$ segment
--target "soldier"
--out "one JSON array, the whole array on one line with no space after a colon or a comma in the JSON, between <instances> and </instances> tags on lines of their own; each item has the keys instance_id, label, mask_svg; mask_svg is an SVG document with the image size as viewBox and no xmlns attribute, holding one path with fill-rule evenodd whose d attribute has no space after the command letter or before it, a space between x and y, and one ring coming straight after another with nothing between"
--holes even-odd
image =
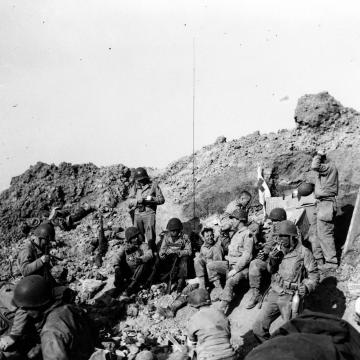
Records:
<instances>
[{"instance_id":1,"label":"soldier","mask_svg":"<svg viewBox=\"0 0 360 360\"><path fill-rule=\"evenodd\" d=\"M296 315L294 307L292 306L294 295L298 294L302 298L315 289L319 281L319 275L316 262L310 250L304 247L298 240L298 234L297 227L290 221L286 220L279 223L278 236L278 246L270 252L268 262L268 271L273 274L271 285L267 300L262 309L253 327L253 331L256 338L261 342L267 340L270 336L269 331L271 323L281 314L285 322Z\"/></svg>"},{"instance_id":2,"label":"soldier","mask_svg":"<svg viewBox=\"0 0 360 360\"><path fill-rule=\"evenodd\" d=\"M315 197L317 201L316 206L316 225L317 236L313 237L312 247L315 258L319 264L325 268L336 268L338 264L334 238L334 221L336 209L336 197L338 193L338 171L334 163L327 160L325 152L320 149L314 157L310 168L318 173L315 184ZM325 260L325 264L323 266L323 259Z\"/></svg>"},{"instance_id":3,"label":"soldier","mask_svg":"<svg viewBox=\"0 0 360 360\"><path fill-rule=\"evenodd\" d=\"M30 239L19 252L18 263L22 276L37 275L43 276L46 280L50 282L52 286L56 286L56 282L51 274L51 257L49 253L51 242L55 241L55 230L53 224L46 222L39 225L35 230L34 234L36 238L34 241Z\"/></svg>"},{"instance_id":4,"label":"soldier","mask_svg":"<svg viewBox=\"0 0 360 360\"><path fill-rule=\"evenodd\" d=\"M237 229L230 242L228 255L225 257L226 261L211 261L208 266L209 275L214 281L215 287L218 287L220 283L220 275L226 275L226 284L221 296L221 308L225 313L233 297L233 288L239 283L241 279L248 279L248 266L253 257L254 245L254 237L251 231L247 227L247 214L245 210L236 209L230 216L230 220L232 221L232 228Z\"/></svg>"},{"instance_id":5,"label":"soldier","mask_svg":"<svg viewBox=\"0 0 360 360\"><path fill-rule=\"evenodd\" d=\"M195 257L194 262L195 272L198 279L200 288L205 288L205 275L209 276L207 269L208 264L212 261L223 261L223 253L222 249L221 244L215 243L214 234L214 230L206 226L201 233L204 239L204 243L201 247L199 255ZM210 283L213 279L209 278Z\"/></svg>"},{"instance_id":6,"label":"soldier","mask_svg":"<svg viewBox=\"0 0 360 360\"><path fill-rule=\"evenodd\" d=\"M143 242L143 237L138 228L134 227L128 227L125 232L126 244L120 248L119 252L115 257L114 261L115 271L115 277L114 286L118 289L122 289L127 285L125 292L126 296L130 295L136 291L139 287L141 285L145 283L151 271L151 269L153 254L147 243Z\"/></svg>"},{"instance_id":7,"label":"soldier","mask_svg":"<svg viewBox=\"0 0 360 360\"><path fill-rule=\"evenodd\" d=\"M60 301L56 301L53 296L51 288L44 278L38 275L30 275L19 281L14 290L14 294L13 301L16 306L26 311L32 322L28 324L27 335L31 337L36 334L40 337L42 360L72 359L87 360L94 350L94 337L88 320L84 312L79 308L73 305L65 305ZM30 345L30 341L24 341L22 347L15 345L16 349L9 348L7 353L0 353L0 358L15 358L21 354L25 355L29 349ZM33 359L35 354L39 347L34 347L32 351Z\"/></svg>"},{"instance_id":8,"label":"soldier","mask_svg":"<svg viewBox=\"0 0 360 360\"><path fill-rule=\"evenodd\" d=\"M200 310L191 317L187 325L188 341L190 348L196 349L197 359L200 360L206 360L210 359L217 360L231 360L235 359L235 353L231 345L230 340L231 334L229 320L225 317L224 313L210 306L211 302L208 292L204 289L196 289L189 294L189 304Z\"/></svg>"},{"instance_id":9,"label":"soldier","mask_svg":"<svg viewBox=\"0 0 360 360\"><path fill-rule=\"evenodd\" d=\"M270 211L269 218L272 222L271 225L270 232L265 235L265 243L262 249L258 253L255 259L251 261L249 268L249 283L252 294L248 304L247 303L246 309L250 309L256 306L256 305L261 299L260 289L263 284L264 277L267 272L267 265L266 261L268 257L270 252L274 247L277 243L277 233L276 229L278 226L279 222L286 220L287 217L286 212L283 208L275 208Z\"/></svg>"},{"instance_id":10,"label":"soldier","mask_svg":"<svg viewBox=\"0 0 360 360\"><path fill-rule=\"evenodd\" d=\"M250 360L285 359L308 360L335 360L358 359L360 352L360 335L355 328L344 320L328 314L313 312L306 310L303 314L286 323L276 330L271 339L257 347L248 354L245 359Z\"/></svg>"},{"instance_id":11,"label":"soldier","mask_svg":"<svg viewBox=\"0 0 360 360\"><path fill-rule=\"evenodd\" d=\"M240 209L246 211L248 214L249 206L252 197L250 193L248 191L244 190L240 193L240 194L239 198L234 200L227 205L223 214L220 219L221 225L221 229L225 231L231 229L231 226L232 222L230 219L231 214L237 209L239 210Z\"/></svg>"},{"instance_id":12,"label":"soldier","mask_svg":"<svg viewBox=\"0 0 360 360\"><path fill-rule=\"evenodd\" d=\"M130 192L129 198L135 198L129 203L130 213L134 214L133 221L133 225L137 227L148 243L151 249L156 253L156 248L155 244L156 240L156 214L157 206L164 204L165 200L161 190L158 184L150 179L145 168L140 167L135 170L134 178L135 182Z\"/></svg>"},{"instance_id":13,"label":"soldier","mask_svg":"<svg viewBox=\"0 0 360 360\"><path fill-rule=\"evenodd\" d=\"M159 253L159 260L156 265L158 273L160 271L168 274L170 278L170 283L177 278L177 291L181 292L185 285L185 280L188 276L190 260L192 253L191 243L189 237L182 232L183 228L181 221L177 218L173 218L168 221L167 228L168 232L163 239Z\"/></svg>"}]
</instances>

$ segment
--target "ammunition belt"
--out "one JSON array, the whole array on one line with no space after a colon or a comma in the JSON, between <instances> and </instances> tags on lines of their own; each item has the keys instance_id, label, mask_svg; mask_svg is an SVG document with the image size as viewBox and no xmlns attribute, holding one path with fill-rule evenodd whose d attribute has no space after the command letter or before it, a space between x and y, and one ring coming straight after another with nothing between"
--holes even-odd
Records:
<instances>
[{"instance_id":1,"label":"ammunition belt","mask_svg":"<svg viewBox=\"0 0 360 360\"><path fill-rule=\"evenodd\" d=\"M284 289L285 291L288 290L295 291L298 289L298 285L296 282L292 282L284 280L279 273L275 274L275 279L278 285Z\"/></svg>"}]
</instances>

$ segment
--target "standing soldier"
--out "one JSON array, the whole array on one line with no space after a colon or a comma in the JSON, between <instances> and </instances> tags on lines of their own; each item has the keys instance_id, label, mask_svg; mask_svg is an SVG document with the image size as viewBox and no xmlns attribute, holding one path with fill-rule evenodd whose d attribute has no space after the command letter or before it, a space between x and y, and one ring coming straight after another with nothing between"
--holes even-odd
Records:
<instances>
[{"instance_id":1,"label":"standing soldier","mask_svg":"<svg viewBox=\"0 0 360 360\"><path fill-rule=\"evenodd\" d=\"M190 318L187 326L188 338L188 342L190 346L190 350L195 350L197 355L197 360L206 360L210 359L217 360L231 360L235 359L235 353L231 345L230 340L231 336L229 320L225 317L224 313L210 306L211 302L208 292L204 289L196 289L189 294L188 300L190 305L200 310Z\"/></svg>"},{"instance_id":2,"label":"standing soldier","mask_svg":"<svg viewBox=\"0 0 360 360\"><path fill-rule=\"evenodd\" d=\"M317 201L316 206L316 224L317 236L314 237L312 246L314 255L319 264L326 268L336 268L338 264L334 238L334 220L336 209L336 197L338 193L338 171L334 163L327 160L325 152L320 149L314 157L310 168L318 173L315 184L315 197ZM323 259L325 260L325 264L323 266Z\"/></svg>"},{"instance_id":3,"label":"standing soldier","mask_svg":"<svg viewBox=\"0 0 360 360\"><path fill-rule=\"evenodd\" d=\"M285 220L279 224L278 237L278 246L269 253L268 266L269 272L273 274L271 285L267 300L253 326L253 331L256 338L261 342L267 340L270 336L269 331L271 323L281 314L284 320L286 321L295 316L299 308L295 309L295 300L298 296L303 297L314 290L319 281L319 275L316 262L310 250L306 248L299 242L297 228L291 221Z\"/></svg>"},{"instance_id":4,"label":"standing soldier","mask_svg":"<svg viewBox=\"0 0 360 360\"><path fill-rule=\"evenodd\" d=\"M156 210L158 205L164 204L165 200L161 190L158 184L150 179L145 168L140 167L135 170L134 178L135 182L129 197L134 199L129 203L130 212L134 212L134 219L133 224L138 228L142 235L146 237L146 241L154 252L156 248L155 244L156 240Z\"/></svg>"},{"instance_id":5,"label":"standing soldier","mask_svg":"<svg viewBox=\"0 0 360 360\"><path fill-rule=\"evenodd\" d=\"M204 243L201 247L199 255L195 257L194 262L195 272L197 277L199 281L199 287L205 289L205 274L209 277L209 273L207 269L208 265L211 261L223 261L223 253L222 249L221 244L215 241L214 234L214 230L211 228L205 227L201 233L204 239ZM210 282L215 279L208 278Z\"/></svg>"},{"instance_id":6,"label":"standing soldier","mask_svg":"<svg viewBox=\"0 0 360 360\"><path fill-rule=\"evenodd\" d=\"M251 231L247 227L247 214L245 210L236 209L230 216L230 220L232 221L232 227L238 229L231 239L228 251L228 255L225 257L226 261L213 261L208 264L209 277L216 279L213 284L217 287L220 283L220 275L226 275L226 284L221 296L221 308L225 313L233 297L233 288L239 283L241 279L248 279L248 267L251 260L252 260L254 248L254 237Z\"/></svg>"},{"instance_id":7,"label":"standing soldier","mask_svg":"<svg viewBox=\"0 0 360 360\"><path fill-rule=\"evenodd\" d=\"M116 256L114 261L115 273L115 279L114 284L117 289L122 289L126 286L125 295L130 295L136 291L139 287L141 285L145 283L151 271L151 267L153 256L152 252L148 245L143 241L143 237L138 228L134 227L128 227L125 232L126 244L120 248L119 252Z\"/></svg>"},{"instance_id":8,"label":"standing soldier","mask_svg":"<svg viewBox=\"0 0 360 360\"><path fill-rule=\"evenodd\" d=\"M181 221L177 218L173 218L168 221L167 228L168 232L164 238L159 253L159 260L156 265L157 267L157 272L167 273L170 279L169 284L171 285L172 281L177 279L177 291L181 292L185 285L185 280L188 276L190 258L192 254L191 242L188 236L182 232L183 228Z\"/></svg>"},{"instance_id":9,"label":"standing soldier","mask_svg":"<svg viewBox=\"0 0 360 360\"><path fill-rule=\"evenodd\" d=\"M286 212L283 208L275 208L270 211L269 218L271 221L271 227L269 233L265 235L265 242L264 246L258 253L255 259L251 261L249 268L249 285L252 292L252 295L245 309L250 309L256 306L256 305L261 299L260 289L263 284L264 277L267 272L267 265L266 261L268 257L270 252L277 244L277 230L279 222L286 220L287 217Z\"/></svg>"}]
</instances>

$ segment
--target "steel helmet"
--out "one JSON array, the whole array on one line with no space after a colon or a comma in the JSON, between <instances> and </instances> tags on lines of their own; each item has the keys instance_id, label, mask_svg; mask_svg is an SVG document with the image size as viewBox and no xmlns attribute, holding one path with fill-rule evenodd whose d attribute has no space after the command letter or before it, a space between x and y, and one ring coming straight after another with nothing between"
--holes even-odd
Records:
<instances>
[{"instance_id":1,"label":"steel helmet","mask_svg":"<svg viewBox=\"0 0 360 360\"><path fill-rule=\"evenodd\" d=\"M139 352L136 356L135 360L154 360L154 356L151 351L147 350L142 350L144 351Z\"/></svg>"},{"instance_id":2,"label":"steel helmet","mask_svg":"<svg viewBox=\"0 0 360 360\"><path fill-rule=\"evenodd\" d=\"M300 184L301 185L297 188L298 192L298 195L301 196L307 196L311 194L314 190L314 184L312 183L306 183L307 182Z\"/></svg>"},{"instance_id":3,"label":"steel helmet","mask_svg":"<svg viewBox=\"0 0 360 360\"><path fill-rule=\"evenodd\" d=\"M211 303L210 296L207 290L206 290L202 288L199 288L194 290L189 294L188 299L188 303L192 306L196 308L198 308L205 305L210 305Z\"/></svg>"},{"instance_id":4,"label":"steel helmet","mask_svg":"<svg viewBox=\"0 0 360 360\"><path fill-rule=\"evenodd\" d=\"M297 228L295 224L292 222L288 220L284 220L279 224L278 231L278 235L293 236L298 236Z\"/></svg>"},{"instance_id":5,"label":"steel helmet","mask_svg":"<svg viewBox=\"0 0 360 360\"><path fill-rule=\"evenodd\" d=\"M242 209L236 209L230 214L230 218L231 217L238 219L236 220L243 221L247 222L248 218L247 211L246 211Z\"/></svg>"},{"instance_id":6,"label":"steel helmet","mask_svg":"<svg viewBox=\"0 0 360 360\"><path fill-rule=\"evenodd\" d=\"M287 219L287 215L285 210L282 208L275 208L270 211L269 218L273 221L283 221Z\"/></svg>"},{"instance_id":7,"label":"steel helmet","mask_svg":"<svg viewBox=\"0 0 360 360\"><path fill-rule=\"evenodd\" d=\"M168 231L178 230L182 230L183 229L183 225L179 218L171 218L168 222L166 227Z\"/></svg>"},{"instance_id":8,"label":"steel helmet","mask_svg":"<svg viewBox=\"0 0 360 360\"><path fill-rule=\"evenodd\" d=\"M47 222L45 222L41 224L35 229L34 234L39 238L45 239L49 241L51 241L55 239L55 231L54 227L51 223Z\"/></svg>"},{"instance_id":9,"label":"steel helmet","mask_svg":"<svg viewBox=\"0 0 360 360\"><path fill-rule=\"evenodd\" d=\"M139 229L136 227L128 227L125 231L125 235L126 241L130 241L133 238L139 235L140 233Z\"/></svg>"},{"instance_id":10,"label":"steel helmet","mask_svg":"<svg viewBox=\"0 0 360 360\"><path fill-rule=\"evenodd\" d=\"M145 168L139 167L137 168L136 169L134 175L135 180L140 180L149 179L148 173L147 172Z\"/></svg>"},{"instance_id":11,"label":"steel helmet","mask_svg":"<svg viewBox=\"0 0 360 360\"><path fill-rule=\"evenodd\" d=\"M42 276L38 275L30 275L20 280L17 284L14 289L13 299L13 303L18 307L25 308L38 308L43 306L51 302L52 298L52 290L49 284Z\"/></svg>"}]
</instances>

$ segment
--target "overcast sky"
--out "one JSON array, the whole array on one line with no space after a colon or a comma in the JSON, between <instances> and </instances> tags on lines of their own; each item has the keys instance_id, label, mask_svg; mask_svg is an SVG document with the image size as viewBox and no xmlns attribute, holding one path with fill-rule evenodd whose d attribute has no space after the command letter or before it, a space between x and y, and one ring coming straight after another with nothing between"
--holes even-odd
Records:
<instances>
[{"instance_id":1,"label":"overcast sky","mask_svg":"<svg viewBox=\"0 0 360 360\"><path fill-rule=\"evenodd\" d=\"M301 95L327 90L345 105L360 109L360 11L356 1L253 1L223 1L169 0L165 1L83 0L0 0L0 189L6 188L12 176L20 174L37 161L57 164L63 161L75 163L93 162L97 165L123 163L130 167L143 165L161 167L192 151L192 94L193 38L196 50L196 70L195 145L197 149L212 142L220 135L233 139L257 130L267 132L294 126L293 115L297 100Z\"/></svg>"}]
</instances>

